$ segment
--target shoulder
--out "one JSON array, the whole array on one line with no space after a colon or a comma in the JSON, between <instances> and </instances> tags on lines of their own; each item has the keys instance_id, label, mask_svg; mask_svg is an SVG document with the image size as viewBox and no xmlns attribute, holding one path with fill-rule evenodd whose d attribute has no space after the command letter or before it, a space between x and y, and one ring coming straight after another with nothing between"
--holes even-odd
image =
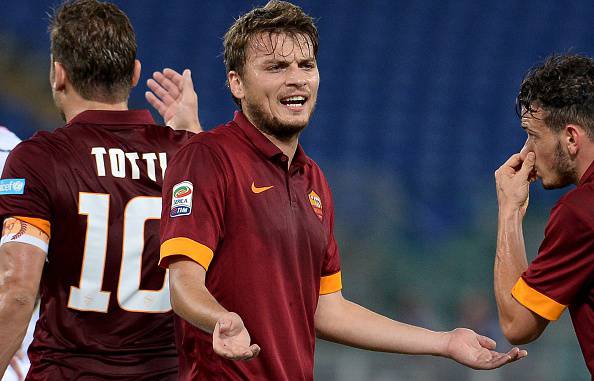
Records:
<instances>
[{"instance_id":1,"label":"shoulder","mask_svg":"<svg viewBox=\"0 0 594 381\"><path fill-rule=\"evenodd\" d=\"M561 211L565 213L572 213L578 215L586 214L594 216L594 183L588 183L574 189L565 194L557 203L554 207L552 211Z\"/></svg>"},{"instance_id":2,"label":"shoulder","mask_svg":"<svg viewBox=\"0 0 594 381\"><path fill-rule=\"evenodd\" d=\"M151 135L157 136L161 139L168 139L174 141L179 141L184 142L190 139L196 135L195 133L185 130L176 130L170 127L165 125L152 124L143 126L147 131Z\"/></svg>"},{"instance_id":3,"label":"shoulder","mask_svg":"<svg viewBox=\"0 0 594 381\"><path fill-rule=\"evenodd\" d=\"M227 125L221 125L211 130L205 131L193 135L180 149L179 154L182 155L191 155L192 152L201 152L206 151L221 157L224 156L236 139L233 133Z\"/></svg>"},{"instance_id":4,"label":"shoulder","mask_svg":"<svg viewBox=\"0 0 594 381\"><path fill-rule=\"evenodd\" d=\"M321 167L312 159L308 157L307 158L307 163L306 165L310 173L311 178L312 177L314 181L316 181L320 182L322 186L328 190L329 193L330 189L330 186L324 173Z\"/></svg>"},{"instance_id":5,"label":"shoulder","mask_svg":"<svg viewBox=\"0 0 594 381\"><path fill-rule=\"evenodd\" d=\"M594 187L588 186L583 186L570 191L559 200L552 209L547 226L547 231L558 230L573 234L577 234L580 232L594 232Z\"/></svg>"},{"instance_id":6,"label":"shoulder","mask_svg":"<svg viewBox=\"0 0 594 381\"><path fill-rule=\"evenodd\" d=\"M51 140L53 133L47 132L37 132L34 136L21 142L16 145L12 151L11 156L21 156L33 154L45 154L46 157L48 153L47 149L51 146Z\"/></svg>"}]
</instances>

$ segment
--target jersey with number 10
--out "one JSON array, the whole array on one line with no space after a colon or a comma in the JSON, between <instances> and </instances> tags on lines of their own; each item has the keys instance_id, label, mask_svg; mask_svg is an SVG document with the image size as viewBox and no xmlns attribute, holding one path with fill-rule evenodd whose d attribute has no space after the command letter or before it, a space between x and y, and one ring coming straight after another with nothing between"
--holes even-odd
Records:
<instances>
[{"instance_id":1,"label":"jersey with number 10","mask_svg":"<svg viewBox=\"0 0 594 381\"><path fill-rule=\"evenodd\" d=\"M177 373L177 359L174 342L172 313L169 301L167 272L157 266L159 255L159 220L161 212L161 189L168 158L186 141L191 134L156 125L147 111L86 111L75 117L69 124L51 133L40 133L17 147L8 158L2 177L24 185L23 191L0 194L0 218L11 216L20 218L50 233L50 244L40 286L41 310L29 354L32 364L27 380L107 379L112 380L174 380Z\"/></svg>"}]
</instances>

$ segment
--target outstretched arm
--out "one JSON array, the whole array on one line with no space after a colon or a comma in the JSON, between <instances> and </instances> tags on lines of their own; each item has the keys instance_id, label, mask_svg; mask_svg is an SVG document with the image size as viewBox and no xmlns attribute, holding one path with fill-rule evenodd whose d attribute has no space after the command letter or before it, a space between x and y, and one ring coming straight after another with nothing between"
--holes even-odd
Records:
<instances>
[{"instance_id":1,"label":"outstretched arm","mask_svg":"<svg viewBox=\"0 0 594 381\"><path fill-rule=\"evenodd\" d=\"M547 326L549 321L531 311L513 298L511 291L523 272L528 268L522 227L522 223L528 204L529 187L535 160L534 152L527 153L523 152L512 156L495 172L499 209L497 246L494 270L494 286L499 315L499 319L502 330L507 339L514 344L523 344L537 339Z\"/></svg>"},{"instance_id":2,"label":"outstretched arm","mask_svg":"<svg viewBox=\"0 0 594 381\"><path fill-rule=\"evenodd\" d=\"M327 340L359 348L378 351L407 354L444 356L475 369L493 369L526 356L526 351L515 348L506 353L499 353L494 350L496 343L489 338L479 335L468 329L458 329L448 332L437 332L395 321L366 309L359 305L345 300L340 291L334 293L320 296L315 318L315 326L318 337Z\"/></svg>"},{"instance_id":3,"label":"outstretched arm","mask_svg":"<svg viewBox=\"0 0 594 381\"><path fill-rule=\"evenodd\" d=\"M147 85L150 90L145 93L145 97L149 103L156 109L163 118L166 125L178 130L187 130L196 133L202 132L198 114L198 99L193 84L190 70L186 69L182 75L171 69L167 68L160 72L158 71L154 73L152 78L147 81Z\"/></svg>"},{"instance_id":4,"label":"outstretched arm","mask_svg":"<svg viewBox=\"0 0 594 381\"><path fill-rule=\"evenodd\" d=\"M46 254L39 248L25 243L15 242L10 242L0 245L0 344L0 375L5 373L6 369L22 342L34 308Z\"/></svg>"},{"instance_id":5,"label":"outstretched arm","mask_svg":"<svg viewBox=\"0 0 594 381\"><path fill-rule=\"evenodd\" d=\"M169 266L170 274L170 289L172 306L175 312L191 324L213 335L213 350L219 355L232 360L248 360L258 355L260 350L259 346L251 343L251 338L239 315L228 311L218 303L205 286L206 270L196 262L182 258L171 262Z\"/></svg>"}]
</instances>

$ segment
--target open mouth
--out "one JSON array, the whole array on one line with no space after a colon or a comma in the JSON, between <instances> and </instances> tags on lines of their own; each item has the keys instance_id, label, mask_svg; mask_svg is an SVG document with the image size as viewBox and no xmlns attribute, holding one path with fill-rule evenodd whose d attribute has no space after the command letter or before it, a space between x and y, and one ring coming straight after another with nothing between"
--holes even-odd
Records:
<instances>
[{"instance_id":1,"label":"open mouth","mask_svg":"<svg viewBox=\"0 0 594 381\"><path fill-rule=\"evenodd\" d=\"M281 98L280 103L288 107L289 108L295 109L299 109L303 107L307 100L307 97L303 96L290 96L292 97Z\"/></svg>"}]
</instances>

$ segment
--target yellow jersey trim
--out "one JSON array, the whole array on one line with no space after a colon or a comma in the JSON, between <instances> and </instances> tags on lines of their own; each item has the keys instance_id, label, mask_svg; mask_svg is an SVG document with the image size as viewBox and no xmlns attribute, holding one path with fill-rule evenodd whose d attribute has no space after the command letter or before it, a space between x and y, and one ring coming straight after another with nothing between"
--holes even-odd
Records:
<instances>
[{"instance_id":1,"label":"yellow jersey trim","mask_svg":"<svg viewBox=\"0 0 594 381\"><path fill-rule=\"evenodd\" d=\"M523 278L520 278L516 283L512 290L512 295L519 303L547 320L552 321L559 319L559 318L567 307L567 306L559 303L547 296L532 288L525 282Z\"/></svg>"},{"instance_id":2,"label":"yellow jersey trim","mask_svg":"<svg viewBox=\"0 0 594 381\"><path fill-rule=\"evenodd\" d=\"M338 291L342 289L342 284L341 273L339 270L338 272L327 276L322 276L320 282L320 295L330 294Z\"/></svg>"},{"instance_id":3,"label":"yellow jersey trim","mask_svg":"<svg viewBox=\"0 0 594 381\"><path fill-rule=\"evenodd\" d=\"M214 254L210 248L200 243L188 238L182 237L173 238L163 242L160 248L160 259L159 264L161 264L166 257L181 255L188 257L199 264L207 270L213 258Z\"/></svg>"}]
</instances>

